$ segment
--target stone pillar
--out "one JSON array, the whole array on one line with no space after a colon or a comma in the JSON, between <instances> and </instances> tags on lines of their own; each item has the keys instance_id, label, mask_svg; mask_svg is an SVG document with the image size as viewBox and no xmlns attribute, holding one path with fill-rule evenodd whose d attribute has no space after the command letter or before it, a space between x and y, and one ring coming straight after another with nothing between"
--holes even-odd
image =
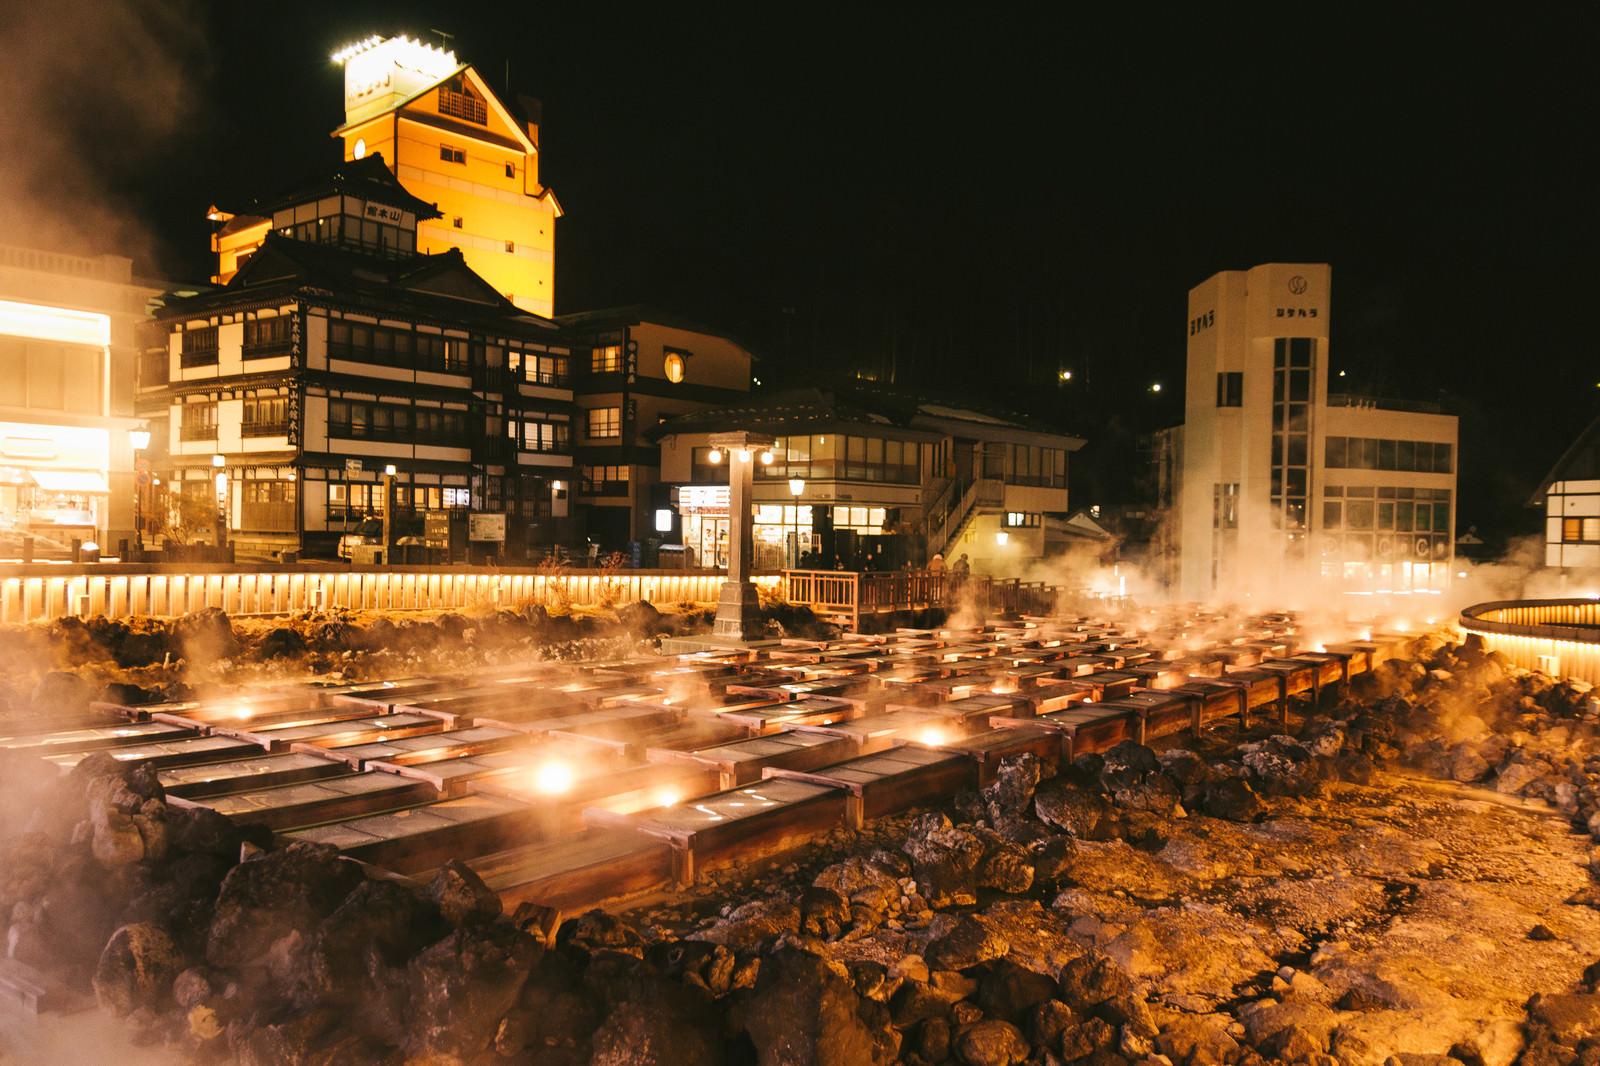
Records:
<instances>
[{"instance_id":1,"label":"stone pillar","mask_svg":"<svg viewBox=\"0 0 1600 1066\"><path fill-rule=\"evenodd\" d=\"M750 578L753 556L752 513L754 464L759 462L759 453L777 443L774 437L748 433L730 433L711 436L711 445L723 452L729 469L729 555L727 577L721 588L713 632L715 637L742 641L761 636L758 594Z\"/></svg>"}]
</instances>

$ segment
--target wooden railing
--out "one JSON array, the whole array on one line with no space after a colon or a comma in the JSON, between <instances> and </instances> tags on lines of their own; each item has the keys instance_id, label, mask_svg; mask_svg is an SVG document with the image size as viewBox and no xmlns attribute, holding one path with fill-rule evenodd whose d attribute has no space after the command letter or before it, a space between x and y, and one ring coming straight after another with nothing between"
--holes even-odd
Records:
<instances>
[{"instance_id":1,"label":"wooden railing","mask_svg":"<svg viewBox=\"0 0 1600 1066\"><path fill-rule=\"evenodd\" d=\"M281 614L339 609L388 611L514 608L536 604L548 607L618 605L644 600L659 604L716 603L725 576L721 570L682 570L500 569L453 567L391 569L383 567L236 567L196 564L181 569L133 564L64 565L20 564L0 566L0 623L24 623L70 616L177 616L213 606L234 614ZM754 582L770 591L780 580L777 574L755 575Z\"/></svg>"},{"instance_id":2,"label":"wooden railing","mask_svg":"<svg viewBox=\"0 0 1600 1066\"><path fill-rule=\"evenodd\" d=\"M1592 684L1600 684L1600 601L1589 599L1555 599L1547 600L1493 601L1468 607L1459 615L1459 623L1465 631L1480 636L1488 648L1503 653L1517 666Z\"/></svg>"}]
</instances>

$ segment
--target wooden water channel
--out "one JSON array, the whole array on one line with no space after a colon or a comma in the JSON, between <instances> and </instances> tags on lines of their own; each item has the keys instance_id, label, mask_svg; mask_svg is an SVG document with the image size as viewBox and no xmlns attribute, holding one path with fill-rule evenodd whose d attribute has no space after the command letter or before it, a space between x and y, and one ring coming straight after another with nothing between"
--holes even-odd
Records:
<instances>
[{"instance_id":1,"label":"wooden water channel","mask_svg":"<svg viewBox=\"0 0 1600 1066\"><path fill-rule=\"evenodd\" d=\"M1309 700L1407 648L1407 634L1302 650L1292 617L1273 616L1245 623L1228 641L1182 652L1132 629L1085 618L1038 620L960 630L907 630L826 641L781 641L587 664L541 663L459 677L426 676L355 685L304 685L246 690L222 700L146 706L95 705L94 719L0 737L0 748L33 754L66 770L93 752L156 768L172 804L208 806L235 820L266 825L282 840L332 843L351 858L421 879L451 857L467 861L512 905L532 901L559 915L643 892L688 887L708 868L771 856L834 829L946 799L992 780L1004 756L1030 751L1052 765L1129 740L1146 743L1229 719L1286 718L1291 700Z\"/></svg>"}]
</instances>

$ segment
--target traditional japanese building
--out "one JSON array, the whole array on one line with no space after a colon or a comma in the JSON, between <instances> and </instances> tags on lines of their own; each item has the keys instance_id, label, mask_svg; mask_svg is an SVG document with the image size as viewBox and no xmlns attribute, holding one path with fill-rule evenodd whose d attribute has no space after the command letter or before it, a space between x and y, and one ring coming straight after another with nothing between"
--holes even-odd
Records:
<instances>
[{"instance_id":1,"label":"traditional japanese building","mask_svg":"<svg viewBox=\"0 0 1600 1066\"><path fill-rule=\"evenodd\" d=\"M155 336L141 363L139 406L160 437L161 473L170 491L216 499L224 517L219 529L242 555L271 556L293 551L331 555L339 539L373 516L391 515L394 531L418 532L414 519L426 512L504 516L474 530L484 553L523 560L534 547L568 542L573 410L569 351L553 321L521 310L467 265L461 251L418 252L415 227L439 212L404 189L377 155L367 155L279 197L246 205L231 217L264 219L267 233L221 289L170 301L155 317Z\"/></svg>"},{"instance_id":2,"label":"traditional japanese building","mask_svg":"<svg viewBox=\"0 0 1600 1066\"><path fill-rule=\"evenodd\" d=\"M1189 291L1185 424L1160 436L1157 454L1165 459L1170 525L1168 544L1177 550L1176 586L1187 600L1328 586L1353 591L1440 591L1450 583L1456 477L1457 420L1431 404L1333 392L1330 356L1331 268L1325 264L1267 264L1244 271L1221 272Z\"/></svg>"}]
</instances>

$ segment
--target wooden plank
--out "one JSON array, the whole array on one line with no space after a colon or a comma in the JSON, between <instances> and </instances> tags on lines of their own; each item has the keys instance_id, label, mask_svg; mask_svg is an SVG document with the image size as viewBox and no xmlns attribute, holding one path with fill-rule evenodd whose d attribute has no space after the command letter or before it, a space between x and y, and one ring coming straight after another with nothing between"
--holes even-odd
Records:
<instances>
[{"instance_id":1,"label":"wooden plank","mask_svg":"<svg viewBox=\"0 0 1600 1066\"><path fill-rule=\"evenodd\" d=\"M224 736L195 736L164 742L103 749L121 764L142 765L159 769L224 762L242 755L259 754L263 748L251 742ZM85 750L47 754L44 760L64 769L75 766L90 754Z\"/></svg>"},{"instance_id":2,"label":"wooden plank","mask_svg":"<svg viewBox=\"0 0 1600 1066\"><path fill-rule=\"evenodd\" d=\"M577 914L616 900L671 885L675 863L671 845L628 830L605 828L586 828L557 840L534 843L472 859L472 868L499 894L508 912L525 902L554 910L552 926L558 925L562 914ZM424 872L417 880L426 882L429 876Z\"/></svg>"},{"instance_id":3,"label":"wooden plank","mask_svg":"<svg viewBox=\"0 0 1600 1066\"><path fill-rule=\"evenodd\" d=\"M1049 775L1057 772L1061 763L1062 735L1060 731L1034 726L1026 719L1003 719L1004 726L984 732L935 743L924 741L915 742L940 750L963 755L972 760L977 770L978 786L987 785L994 780L1001 760L1008 756L1031 752L1047 763Z\"/></svg>"},{"instance_id":4,"label":"wooden plank","mask_svg":"<svg viewBox=\"0 0 1600 1066\"><path fill-rule=\"evenodd\" d=\"M788 730L692 751L653 749L646 756L657 763L674 761L704 765L718 772L721 788L729 789L761 779L765 768L774 767L804 770L826 765L856 754L856 745L849 739L809 731Z\"/></svg>"},{"instance_id":5,"label":"wooden plank","mask_svg":"<svg viewBox=\"0 0 1600 1066\"><path fill-rule=\"evenodd\" d=\"M868 820L932 801L944 799L958 791L974 787L978 779L976 763L962 753L944 751L913 744L907 744L819 769L804 771L771 768L765 776L806 782L841 789L852 798L846 809L847 824L857 829Z\"/></svg>"},{"instance_id":6,"label":"wooden plank","mask_svg":"<svg viewBox=\"0 0 1600 1066\"><path fill-rule=\"evenodd\" d=\"M341 776L237 792L197 799L169 796L169 802L177 806L208 807L237 822L261 823L276 831L350 819L380 811L394 810L436 799L436 793L427 783L380 774L348 774Z\"/></svg>"},{"instance_id":7,"label":"wooden plank","mask_svg":"<svg viewBox=\"0 0 1600 1066\"><path fill-rule=\"evenodd\" d=\"M338 846L347 856L403 873L436 867L449 858L501 849L541 838L543 830L538 813L513 800L473 793L468 795L393 812L353 819L330 826L313 827L284 834L285 839L323 841Z\"/></svg>"},{"instance_id":8,"label":"wooden plank","mask_svg":"<svg viewBox=\"0 0 1600 1066\"><path fill-rule=\"evenodd\" d=\"M348 766L322 756L303 753L264 754L218 763L168 769L159 772L158 777L169 796L194 799L348 774Z\"/></svg>"}]
</instances>

